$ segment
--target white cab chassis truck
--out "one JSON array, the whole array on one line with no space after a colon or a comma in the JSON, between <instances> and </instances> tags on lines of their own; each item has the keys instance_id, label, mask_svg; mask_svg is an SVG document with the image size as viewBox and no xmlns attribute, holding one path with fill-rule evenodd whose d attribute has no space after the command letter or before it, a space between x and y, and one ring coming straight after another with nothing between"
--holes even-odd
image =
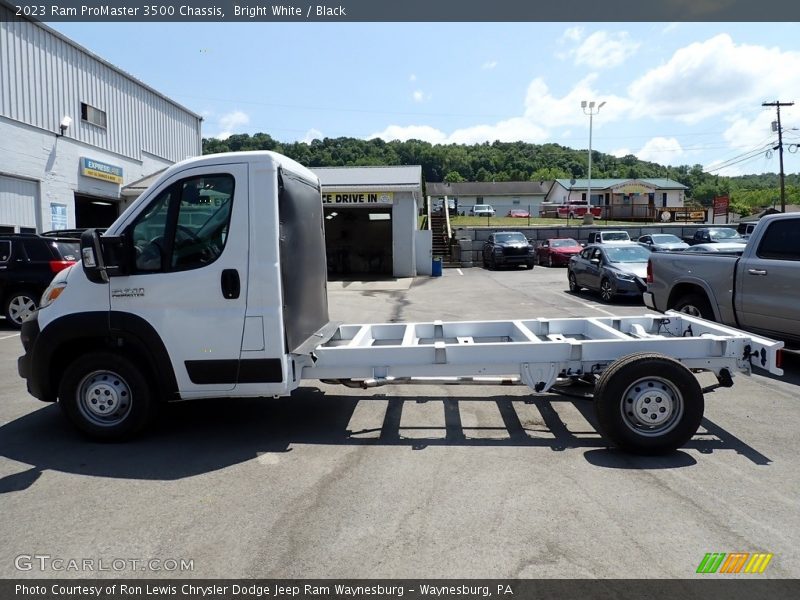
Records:
<instances>
[{"instance_id":1,"label":"white cab chassis truck","mask_svg":"<svg viewBox=\"0 0 800 600\"><path fill-rule=\"evenodd\" d=\"M498 321L347 324L330 323L328 313L324 224L319 181L313 173L292 160L268 151L202 156L173 165L101 235L92 229L82 235L82 263L58 274L44 294L38 312L24 324L21 337L25 352L17 366L33 397L59 404L72 424L93 438L118 439L133 436L149 422L161 402L201 398L278 397L290 395L305 379L368 387L393 383L526 385L537 394L571 383L592 386L600 431L610 443L634 453L660 453L680 447L696 433L703 415L705 392L732 385L732 375L750 372L753 365L780 376L780 343L680 313L625 317L544 319L532 317ZM711 371L719 382L702 389L694 373Z\"/></svg>"}]
</instances>

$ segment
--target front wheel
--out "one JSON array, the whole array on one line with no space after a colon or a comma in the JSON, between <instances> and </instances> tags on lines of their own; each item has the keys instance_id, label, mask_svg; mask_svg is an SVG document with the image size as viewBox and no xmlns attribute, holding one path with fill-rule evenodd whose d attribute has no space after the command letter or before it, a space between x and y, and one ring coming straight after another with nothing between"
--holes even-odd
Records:
<instances>
[{"instance_id":1,"label":"front wheel","mask_svg":"<svg viewBox=\"0 0 800 600\"><path fill-rule=\"evenodd\" d=\"M532 261L530 261L526 263L526 267L528 270L532 270L534 267L534 262Z\"/></svg>"},{"instance_id":2,"label":"front wheel","mask_svg":"<svg viewBox=\"0 0 800 600\"><path fill-rule=\"evenodd\" d=\"M616 361L603 372L595 389L595 408L600 432L609 442L623 450L641 454L660 454L675 450L689 441L699 428L704 413L704 400L702 390L696 378L684 365L673 359L657 353L639 353L624 357Z\"/></svg>"},{"instance_id":3,"label":"front wheel","mask_svg":"<svg viewBox=\"0 0 800 600\"><path fill-rule=\"evenodd\" d=\"M611 282L607 279L602 279L600 287L600 295L603 302L610 303L613 299L615 294Z\"/></svg>"},{"instance_id":4,"label":"front wheel","mask_svg":"<svg viewBox=\"0 0 800 600\"><path fill-rule=\"evenodd\" d=\"M149 383L143 372L126 357L104 352L96 352L78 358L66 368L61 380L58 393L59 404L67 417L79 430L93 438L105 440L116 440L128 438L142 430L154 416L156 405Z\"/></svg>"}]
</instances>

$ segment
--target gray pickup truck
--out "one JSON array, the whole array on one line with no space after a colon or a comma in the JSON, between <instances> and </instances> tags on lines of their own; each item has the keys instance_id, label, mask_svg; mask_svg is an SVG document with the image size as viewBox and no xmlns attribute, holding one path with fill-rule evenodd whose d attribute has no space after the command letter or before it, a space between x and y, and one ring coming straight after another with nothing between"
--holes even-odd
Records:
<instances>
[{"instance_id":1,"label":"gray pickup truck","mask_svg":"<svg viewBox=\"0 0 800 600\"><path fill-rule=\"evenodd\" d=\"M672 309L776 338L800 343L800 214L788 213L768 216L761 219L753 231L741 256L727 254L653 253L648 264L647 290L644 294L645 306L660 311Z\"/></svg>"}]
</instances>

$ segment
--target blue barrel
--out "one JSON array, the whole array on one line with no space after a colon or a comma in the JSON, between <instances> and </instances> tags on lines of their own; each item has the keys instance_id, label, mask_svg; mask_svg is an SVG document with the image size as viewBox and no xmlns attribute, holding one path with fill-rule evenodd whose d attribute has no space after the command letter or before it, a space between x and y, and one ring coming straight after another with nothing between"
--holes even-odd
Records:
<instances>
[{"instance_id":1,"label":"blue barrel","mask_svg":"<svg viewBox=\"0 0 800 600\"><path fill-rule=\"evenodd\" d=\"M432 277L438 277L442 276L442 257L433 257L432 262Z\"/></svg>"}]
</instances>

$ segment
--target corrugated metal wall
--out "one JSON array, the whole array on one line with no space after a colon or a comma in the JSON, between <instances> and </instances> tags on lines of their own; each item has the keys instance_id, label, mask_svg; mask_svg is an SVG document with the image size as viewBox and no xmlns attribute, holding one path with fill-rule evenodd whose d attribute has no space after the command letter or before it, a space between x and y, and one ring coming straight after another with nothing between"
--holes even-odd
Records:
<instances>
[{"instance_id":1,"label":"corrugated metal wall","mask_svg":"<svg viewBox=\"0 0 800 600\"><path fill-rule=\"evenodd\" d=\"M0 115L56 133L64 115L73 118L66 136L139 161L142 150L174 162L201 153L200 119L127 76L98 60L90 54L48 30L29 21L16 19L11 11L0 4ZM81 121L81 102L107 112L107 129Z\"/></svg>"},{"instance_id":2,"label":"corrugated metal wall","mask_svg":"<svg viewBox=\"0 0 800 600\"><path fill-rule=\"evenodd\" d=\"M39 212L38 197L38 182L0 175L0 224L34 228L37 228L37 216Z\"/></svg>"}]
</instances>

